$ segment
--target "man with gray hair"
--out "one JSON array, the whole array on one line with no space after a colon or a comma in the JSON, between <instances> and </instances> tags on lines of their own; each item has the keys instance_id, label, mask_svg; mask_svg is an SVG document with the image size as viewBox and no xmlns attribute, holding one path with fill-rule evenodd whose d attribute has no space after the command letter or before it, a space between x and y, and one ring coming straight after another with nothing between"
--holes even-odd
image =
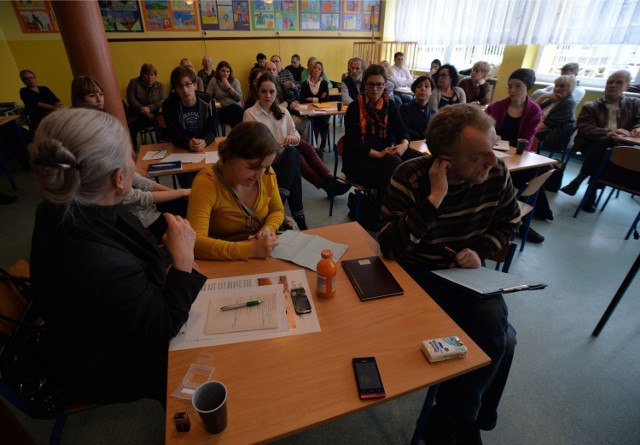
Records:
<instances>
[{"instance_id":1,"label":"man with gray hair","mask_svg":"<svg viewBox=\"0 0 640 445\"><path fill-rule=\"evenodd\" d=\"M566 63L561 69L561 75L572 75L577 77L580 69L578 63ZM579 83L576 78L576 86L572 94L572 98L573 98L577 106L584 97L586 92L584 88L579 86ZM548 86L537 90L532 93L531 98L534 100L543 94L549 93L553 93L555 85L552 84Z\"/></svg>"},{"instance_id":2,"label":"man with gray hair","mask_svg":"<svg viewBox=\"0 0 640 445\"><path fill-rule=\"evenodd\" d=\"M363 88L362 81L362 76L366 67L365 61L361 57L356 57L349 60L348 67L348 75L343 78L341 85L342 102L347 105L357 98Z\"/></svg>"},{"instance_id":3,"label":"man with gray hair","mask_svg":"<svg viewBox=\"0 0 640 445\"><path fill-rule=\"evenodd\" d=\"M406 161L396 168L386 192L382 205L378 238L381 250L385 257L396 260L409 274L473 340L491 359L490 365L440 384L435 405L427 421L425 437L427 444L481 444L480 430L492 430L497 422L497 408L508 377L516 342L515 331L508 321L508 311L502 295L483 299L479 294L440 278L430 271L454 267L478 268L510 240L519 225L520 213L510 175L502 159L497 159L492 149L497 139L493 119L477 107L465 103L444 107L431 119L426 136L432 156L423 156Z\"/></svg>"},{"instance_id":4,"label":"man with gray hair","mask_svg":"<svg viewBox=\"0 0 640 445\"><path fill-rule=\"evenodd\" d=\"M621 144L613 138L620 136L640 137L640 99L623 95L632 80L629 72L625 70L619 70L612 73L607 79L603 97L585 103L577 120L578 131L574 144L574 151L579 151L586 157L579 173L569 184L563 187L561 191L571 196L575 195L583 181L596 173L603 160L607 148ZM591 213L595 213L595 189L583 206L582 210ZM618 180L625 180L625 172L618 172Z\"/></svg>"}]
</instances>

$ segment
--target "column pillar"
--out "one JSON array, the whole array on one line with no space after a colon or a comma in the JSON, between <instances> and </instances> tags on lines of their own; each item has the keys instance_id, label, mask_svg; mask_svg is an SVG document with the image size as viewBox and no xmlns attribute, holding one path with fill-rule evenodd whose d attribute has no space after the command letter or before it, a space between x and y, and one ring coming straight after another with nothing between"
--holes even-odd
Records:
<instances>
[{"instance_id":1,"label":"column pillar","mask_svg":"<svg viewBox=\"0 0 640 445\"><path fill-rule=\"evenodd\" d=\"M97 79L104 89L105 97L105 110L119 119L127 129L127 121L115 73L99 6L97 1L51 1L54 10L71 69L74 77L87 75Z\"/></svg>"}]
</instances>

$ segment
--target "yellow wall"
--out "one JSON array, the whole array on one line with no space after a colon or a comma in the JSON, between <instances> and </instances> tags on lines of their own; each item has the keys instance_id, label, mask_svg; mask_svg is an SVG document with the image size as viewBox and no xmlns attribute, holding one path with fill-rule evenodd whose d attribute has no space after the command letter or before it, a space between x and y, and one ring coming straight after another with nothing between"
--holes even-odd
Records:
<instances>
[{"instance_id":1,"label":"yellow wall","mask_svg":"<svg viewBox=\"0 0 640 445\"><path fill-rule=\"evenodd\" d=\"M196 69L200 69L200 62L205 53L214 59L214 67L221 60L229 61L246 94L248 75L258 52L262 52L269 56L280 53L284 66L289 64L291 54L299 53L305 66L308 56L315 56L324 63L327 73L331 79L340 79L341 74L346 71L346 63L353 55L353 42L372 38L369 33L324 32L316 34L301 31L281 32L232 32L208 31L205 37L202 31L185 32L108 33L112 57L122 96L126 95L126 87L130 79L138 76L140 67L144 63L153 63L158 70L158 79L168 90L170 73L182 57L190 57ZM64 103L69 104L72 75L61 38L58 33L36 34L26 34L22 32L10 2L0 1L0 54L3 66L0 85L0 101L14 100L19 101L18 91L22 84L19 79L18 71L27 68L35 72L40 84L50 87Z\"/></svg>"},{"instance_id":2,"label":"yellow wall","mask_svg":"<svg viewBox=\"0 0 640 445\"><path fill-rule=\"evenodd\" d=\"M507 92L506 88L509 77L513 71L519 68L534 68L534 65L538 49L538 45L506 45L502 62L497 75L498 79L493 97L493 101L507 97Z\"/></svg>"}]
</instances>

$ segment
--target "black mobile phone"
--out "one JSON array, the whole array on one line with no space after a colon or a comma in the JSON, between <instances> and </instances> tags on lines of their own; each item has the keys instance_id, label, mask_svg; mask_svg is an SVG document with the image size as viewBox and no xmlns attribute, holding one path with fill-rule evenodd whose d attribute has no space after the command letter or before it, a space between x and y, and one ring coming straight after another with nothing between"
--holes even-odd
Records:
<instances>
[{"instance_id":1,"label":"black mobile phone","mask_svg":"<svg viewBox=\"0 0 640 445\"><path fill-rule=\"evenodd\" d=\"M352 361L360 399L381 398L386 397L385 391L382 382L375 358L373 357L365 357L361 358L354 358Z\"/></svg>"},{"instance_id":2,"label":"black mobile phone","mask_svg":"<svg viewBox=\"0 0 640 445\"><path fill-rule=\"evenodd\" d=\"M312 309L305 290L303 287L298 287L291 290L291 297L293 304L295 312L299 315L310 313Z\"/></svg>"}]
</instances>

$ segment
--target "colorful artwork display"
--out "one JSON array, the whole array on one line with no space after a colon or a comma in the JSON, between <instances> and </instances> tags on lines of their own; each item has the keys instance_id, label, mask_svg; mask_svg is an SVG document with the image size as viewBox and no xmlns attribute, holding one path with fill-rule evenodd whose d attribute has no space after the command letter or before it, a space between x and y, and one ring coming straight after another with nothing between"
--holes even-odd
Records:
<instances>
[{"instance_id":1,"label":"colorful artwork display","mask_svg":"<svg viewBox=\"0 0 640 445\"><path fill-rule=\"evenodd\" d=\"M143 30L140 8L137 0L99 0L99 4L104 26L105 32L142 32Z\"/></svg>"},{"instance_id":2,"label":"colorful artwork display","mask_svg":"<svg viewBox=\"0 0 640 445\"><path fill-rule=\"evenodd\" d=\"M298 30L298 3L294 0L274 0L270 4L263 0L256 0L251 2L252 29L264 31L287 31Z\"/></svg>"},{"instance_id":3,"label":"colorful artwork display","mask_svg":"<svg viewBox=\"0 0 640 445\"><path fill-rule=\"evenodd\" d=\"M249 18L249 0L208 0L208 1L199 1L202 30L234 30L249 31L251 24Z\"/></svg>"},{"instance_id":4,"label":"colorful artwork display","mask_svg":"<svg viewBox=\"0 0 640 445\"><path fill-rule=\"evenodd\" d=\"M300 3L300 30L310 30L333 31L339 30L350 31L369 31L373 28L374 31L379 31L380 17L380 0L302 0Z\"/></svg>"},{"instance_id":5,"label":"colorful artwork display","mask_svg":"<svg viewBox=\"0 0 640 445\"><path fill-rule=\"evenodd\" d=\"M196 2L189 4L184 0L142 0L143 8L143 13L145 21L145 27L147 31L190 31L199 30L199 26L197 18Z\"/></svg>"},{"instance_id":6,"label":"colorful artwork display","mask_svg":"<svg viewBox=\"0 0 640 445\"><path fill-rule=\"evenodd\" d=\"M54 13L49 0L41 1L13 0L14 9L23 32L28 33L44 33L57 32L58 29Z\"/></svg>"}]
</instances>

